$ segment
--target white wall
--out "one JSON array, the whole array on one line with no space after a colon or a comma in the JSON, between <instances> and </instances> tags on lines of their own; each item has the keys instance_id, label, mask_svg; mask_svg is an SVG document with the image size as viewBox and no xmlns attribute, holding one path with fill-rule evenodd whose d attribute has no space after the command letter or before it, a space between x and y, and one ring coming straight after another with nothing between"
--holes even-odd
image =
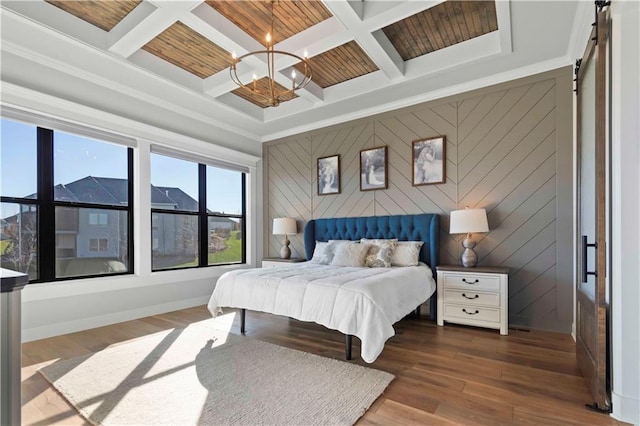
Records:
<instances>
[{"instance_id":1,"label":"white wall","mask_svg":"<svg viewBox=\"0 0 640 426\"><path fill-rule=\"evenodd\" d=\"M220 274L239 266L225 266L174 271L151 272L151 203L149 191L150 183L150 153L152 144L180 153L195 154L200 158L210 158L248 167L247 194L247 263L253 267L261 257L262 242L256 236L257 224L262 222L262 211L256 207L261 205L262 169L260 157L236 151L89 107L12 84L4 84L2 104L14 109L70 121L76 124L106 130L133 138L135 142L134 169L134 252L135 274L111 277L105 277L28 285L22 292L23 342L110 324L199 305L206 304Z\"/></svg>"},{"instance_id":2,"label":"white wall","mask_svg":"<svg viewBox=\"0 0 640 426\"><path fill-rule=\"evenodd\" d=\"M612 396L613 416L618 419L640 425L640 309L640 189L640 45L640 1L614 1L611 6L612 26L612 132L612 269L610 274L612 286L611 315L612 331Z\"/></svg>"}]
</instances>

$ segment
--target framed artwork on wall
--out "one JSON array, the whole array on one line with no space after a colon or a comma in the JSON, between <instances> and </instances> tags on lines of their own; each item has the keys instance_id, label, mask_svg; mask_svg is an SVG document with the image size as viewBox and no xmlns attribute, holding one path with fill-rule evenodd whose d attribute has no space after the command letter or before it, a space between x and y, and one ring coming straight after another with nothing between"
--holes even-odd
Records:
<instances>
[{"instance_id":1,"label":"framed artwork on wall","mask_svg":"<svg viewBox=\"0 0 640 426\"><path fill-rule=\"evenodd\" d=\"M363 191L385 189L388 187L387 165L387 146L384 146L360 151L360 190Z\"/></svg>"},{"instance_id":2,"label":"framed artwork on wall","mask_svg":"<svg viewBox=\"0 0 640 426\"><path fill-rule=\"evenodd\" d=\"M318 158L317 163L318 195L339 194L341 190L340 181L340 155L334 155L332 156Z\"/></svg>"},{"instance_id":3,"label":"framed artwork on wall","mask_svg":"<svg viewBox=\"0 0 640 426\"><path fill-rule=\"evenodd\" d=\"M436 137L413 141L412 146L412 172L413 178L412 182L413 186L427 185L445 183L446 179L445 167L446 163L446 136L438 136Z\"/></svg>"}]
</instances>

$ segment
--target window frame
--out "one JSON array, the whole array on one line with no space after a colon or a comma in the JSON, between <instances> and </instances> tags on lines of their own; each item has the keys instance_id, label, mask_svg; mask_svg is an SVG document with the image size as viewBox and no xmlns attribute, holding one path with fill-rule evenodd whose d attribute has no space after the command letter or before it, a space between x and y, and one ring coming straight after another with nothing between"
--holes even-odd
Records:
<instances>
[{"instance_id":1,"label":"window frame","mask_svg":"<svg viewBox=\"0 0 640 426\"><path fill-rule=\"evenodd\" d=\"M42 127L36 123L31 123L2 115L2 118L36 126L37 185L36 198L28 198L4 196L0 195L0 202L23 205L27 204L36 206L37 212L37 235L38 239L37 256L37 264L38 278L28 282L33 283L53 282L134 274L135 265L134 260L134 152L132 147L96 137L83 135L82 131L75 133L85 138L105 143L111 143L127 148L127 187L128 191L127 206L105 204L55 200L54 195L54 129ZM127 213L127 272L104 273L68 276L57 276L56 265L57 256L56 237L56 224L55 213L57 207L66 207L80 209L100 209L116 211L123 211ZM73 133L72 129L63 131Z\"/></svg>"},{"instance_id":2,"label":"window frame","mask_svg":"<svg viewBox=\"0 0 640 426\"><path fill-rule=\"evenodd\" d=\"M213 166L205 163L194 161L189 159L183 161L189 161L198 165L198 211L193 211L173 209L151 208L150 210L151 220L151 248L150 252L152 273L159 272L202 268L245 264L247 256L246 227L246 185L247 173L243 171L234 170L241 174L241 187L242 211L240 215L236 214L210 213L207 211L206 170L207 166L221 168L225 168L218 165ZM196 216L198 219L198 229L197 233L198 237L198 261L196 266L190 266L163 268L157 269L153 267L153 232L154 228L153 217L155 213L159 214L182 215ZM208 262L208 246L209 238L208 223L209 217L237 218L241 220L242 243L241 258L240 262L233 262L210 264ZM155 153L155 154L180 159L179 157L173 157L163 152Z\"/></svg>"}]
</instances>

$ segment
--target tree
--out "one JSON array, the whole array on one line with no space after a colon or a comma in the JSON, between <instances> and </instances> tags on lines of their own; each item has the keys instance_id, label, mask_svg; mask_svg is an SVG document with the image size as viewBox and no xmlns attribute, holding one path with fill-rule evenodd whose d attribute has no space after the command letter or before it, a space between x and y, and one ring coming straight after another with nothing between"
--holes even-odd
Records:
<instances>
[{"instance_id":1,"label":"tree","mask_svg":"<svg viewBox=\"0 0 640 426\"><path fill-rule=\"evenodd\" d=\"M26 273L37 270L36 260L38 240L37 239L37 215L35 206L27 206L23 205L21 212L4 220L4 224L2 232L2 240L7 242L3 245L4 249L1 255L1 260L2 266L17 271Z\"/></svg>"}]
</instances>

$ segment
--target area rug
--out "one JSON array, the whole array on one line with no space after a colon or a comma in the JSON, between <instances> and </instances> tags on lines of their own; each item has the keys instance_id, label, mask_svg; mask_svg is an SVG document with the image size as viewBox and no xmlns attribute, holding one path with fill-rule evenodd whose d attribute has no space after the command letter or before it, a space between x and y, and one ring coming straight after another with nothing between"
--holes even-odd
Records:
<instances>
[{"instance_id":1,"label":"area rug","mask_svg":"<svg viewBox=\"0 0 640 426\"><path fill-rule=\"evenodd\" d=\"M164 332L109 348L93 354L56 362L38 370L87 420L96 425L196 425L352 425L358 420L395 377L389 373L274 345L250 338L203 327L194 326Z\"/></svg>"}]
</instances>

